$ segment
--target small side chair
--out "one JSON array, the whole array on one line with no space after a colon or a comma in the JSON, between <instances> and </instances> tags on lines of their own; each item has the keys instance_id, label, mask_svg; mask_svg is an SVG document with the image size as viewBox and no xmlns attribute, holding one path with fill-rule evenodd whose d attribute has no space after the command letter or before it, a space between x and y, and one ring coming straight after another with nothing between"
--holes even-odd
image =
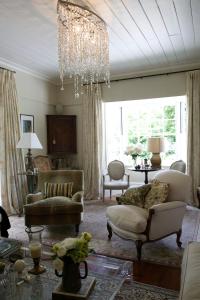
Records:
<instances>
[{"instance_id":1,"label":"small side chair","mask_svg":"<svg viewBox=\"0 0 200 300\"><path fill-rule=\"evenodd\" d=\"M110 199L112 195L112 190L122 190L122 194L124 191L124 190L128 189L129 185L129 174L126 174L125 171L125 167L122 161L116 160L112 160L108 165L108 173L104 175L103 176L103 200L104 202L105 194L105 190L110 190Z\"/></svg>"},{"instance_id":2,"label":"small side chair","mask_svg":"<svg viewBox=\"0 0 200 300\"><path fill-rule=\"evenodd\" d=\"M183 160L180 160L173 162L170 167L170 169L180 171L180 172L185 173L186 171L186 164Z\"/></svg>"},{"instance_id":3,"label":"small side chair","mask_svg":"<svg viewBox=\"0 0 200 300\"><path fill-rule=\"evenodd\" d=\"M43 172L52 170L52 167L51 162L48 156L42 155L38 155L33 158L33 163L34 167L38 169L39 172Z\"/></svg>"}]
</instances>

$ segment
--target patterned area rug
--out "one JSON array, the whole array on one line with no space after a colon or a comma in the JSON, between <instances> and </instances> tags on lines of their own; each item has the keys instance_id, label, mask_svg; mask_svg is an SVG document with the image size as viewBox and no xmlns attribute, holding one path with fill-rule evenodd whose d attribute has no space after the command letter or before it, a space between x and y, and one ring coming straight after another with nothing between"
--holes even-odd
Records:
<instances>
[{"instance_id":1,"label":"patterned area rug","mask_svg":"<svg viewBox=\"0 0 200 300\"><path fill-rule=\"evenodd\" d=\"M91 246L96 253L108 256L121 258L129 260L136 260L136 251L134 242L121 239L120 237L113 235L112 240L108 241L107 237L108 235L106 225L106 215L105 217L106 208L111 205L116 205L116 201L114 200L106 200L103 203L101 200L87 201L84 208L84 219L80 227L80 232L87 231L91 233L93 237L91 244ZM183 249L178 248L176 244L176 235L171 236L156 242L144 244L142 252L142 260L165 265L179 266L181 264ZM183 248L184 248L189 241L196 240L199 228L200 216L200 211L195 208L188 207L183 223L182 244ZM43 233L43 243L50 246L54 243L66 237L75 235L74 226L47 226ZM22 217L11 216L10 219L12 227L9 231L9 238L16 238L25 242L28 242L28 237L24 230L24 218Z\"/></svg>"},{"instance_id":2,"label":"patterned area rug","mask_svg":"<svg viewBox=\"0 0 200 300\"><path fill-rule=\"evenodd\" d=\"M120 290L119 290L114 298L116 300L129 300L127 299L134 300L173 300L178 299L178 292L158 287L150 285L140 283L136 282L133 282L125 280L122 284Z\"/></svg>"}]
</instances>

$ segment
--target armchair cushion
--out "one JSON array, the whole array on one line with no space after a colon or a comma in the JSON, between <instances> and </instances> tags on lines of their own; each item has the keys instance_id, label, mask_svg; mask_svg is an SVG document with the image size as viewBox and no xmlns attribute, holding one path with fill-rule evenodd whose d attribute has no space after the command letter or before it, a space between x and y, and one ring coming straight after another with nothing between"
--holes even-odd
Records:
<instances>
[{"instance_id":1,"label":"armchair cushion","mask_svg":"<svg viewBox=\"0 0 200 300\"><path fill-rule=\"evenodd\" d=\"M84 211L81 203L73 202L70 198L59 196L55 196L57 197L53 197L42 200L25 206L25 211L26 215L43 215L62 214L69 213L71 214L80 212Z\"/></svg>"},{"instance_id":2,"label":"armchair cushion","mask_svg":"<svg viewBox=\"0 0 200 300\"><path fill-rule=\"evenodd\" d=\"M61 183L53 183L45 182L45 194L46 198L58 196L70 197L72 196L73 182Z\"/></svg>"},{"instance_id":3,"label":"armchair cushion","mask_svg":"<svg viewBox=\"0 0 200 300\"><path fill-rule=\"evenodd\" d=\"M152 207L153 205L165 202L167 199L168 195L169 187L167 183L163 183L156 180L151 183L151 188L147 194L145 198L144 208L148 209Z\"/></svg>"},{"instance_id":4,"label":"armchair cushion","mask_svg":"<svg viewBox=\"0 0 200 300\"><path fill-rule=\"evenodd\" d=\"M136 206L130 205L114 205L116 206L111 206L107 208L106 215L109 221L110 220L117 227L127 231L137 233L141 233L145 231L147 225L148 211L148 210Z\"/></svg>"},{"instance_id":5,"label":"armchair cushion","mask_svg":"<svg viewBox=\"0 0 200 300\"><path fill-rule=\"evenodd\" d=\"M143 208L144 206L145 197L147 193L148 193L151 188L151 184L145 184L147 185L143 185L139 187L137 187L129 188L122 196L118 198L118 202L119 204L134 205Z\"/></svg>"}]
</instances>

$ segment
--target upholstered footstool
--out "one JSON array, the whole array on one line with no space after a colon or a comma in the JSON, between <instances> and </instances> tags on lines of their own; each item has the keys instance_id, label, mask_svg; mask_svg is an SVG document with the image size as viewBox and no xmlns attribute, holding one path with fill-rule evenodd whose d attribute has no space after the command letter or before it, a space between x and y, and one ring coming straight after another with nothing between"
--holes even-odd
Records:
<instances>
[{"instance_id":1,"label":"upholstered footstool","mask_svg":"<svg viewBox=\"0 0 200 300\"><path fill-rule=\"evenodd\" d=\"M83 210L83 206L81 202L74 202L70 199L65 197L60 196L56 196L38 201L30 204L26 204L24 207L25 221L25 226L30 227L33 225L50 225L75 224L76 233L78 234L79 230L79 225L81 222L81 214Z\"/></svg>"}]
</instances>

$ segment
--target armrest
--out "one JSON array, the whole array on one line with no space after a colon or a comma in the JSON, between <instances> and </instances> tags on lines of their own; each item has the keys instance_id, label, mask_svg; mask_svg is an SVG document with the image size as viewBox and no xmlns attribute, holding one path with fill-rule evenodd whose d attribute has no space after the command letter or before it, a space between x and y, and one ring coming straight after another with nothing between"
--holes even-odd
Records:
<instances>
[{"instance_id":1,"label":"armrest","mask_svg":"<svg viewBox=\"0 0 200 300\"><path fill-rule=\"evenodd\" d=\"M148 231L148 236L150 240L155 240L168 235L172 233L176 233L180 231L182 227L182 223L186 208L186 203L179 201L172 201L174 202L169 202L155 205L151 207L149 211L148 227L149 233Z\"/></svg>"},{"instance_id":2,"label":"armrest","mask_svg":"<svg viewBox=\"0 0 200 300\"><path fill-rule=\"evenodd\" d=\"M35 194L28 194L26 197L26 204L30 204L38 201L44 199L44 196L42 192L39 192Z\"/></svg>"},{"instance_id":3,"label":"armrest","mask_svg":"<svg viewBox=\"0 0 200 300\"><path fill-rule=\"evenodd\" d=\"M126 174L125 172L124 176L126 176L128 183L129 185L130 179L130 174Z\"/></svg>"},{"instance_id":4,"label":"armrest","mask_svg":"<svg viewBox=\"0 0 200 300\"><path fill-rule=\"evenodd\" d=\"M77 202L82 202L83 196L83 191L80 191L76 192L74 195L73 193L72 200L72 201Z\"/></svg>"},{"instance_id":5,"label":"armrest","mask_svg":"<svg viewBox=\"0 0 200 300\"><path fill-rule=\"evenodd\" d=\"M103 179L103 183L104 183L107 176L109 176L108 172L107 174L104 174L102 175Z\"/></svg>"},{"instance_id":6,"label":"armrest","mask_svg":"<svg viewBox=\"0 0 200 300\"><path fill-rule=\"evenodd\" d=\"M186 203L185 203L181 201L174 201L170 202L162 203L160 204L154 205L149 209L153 209L154 211L154 213L163 211L172 210L177 208L181 208L186 207Z\"/></svg>"}]
</instances>

